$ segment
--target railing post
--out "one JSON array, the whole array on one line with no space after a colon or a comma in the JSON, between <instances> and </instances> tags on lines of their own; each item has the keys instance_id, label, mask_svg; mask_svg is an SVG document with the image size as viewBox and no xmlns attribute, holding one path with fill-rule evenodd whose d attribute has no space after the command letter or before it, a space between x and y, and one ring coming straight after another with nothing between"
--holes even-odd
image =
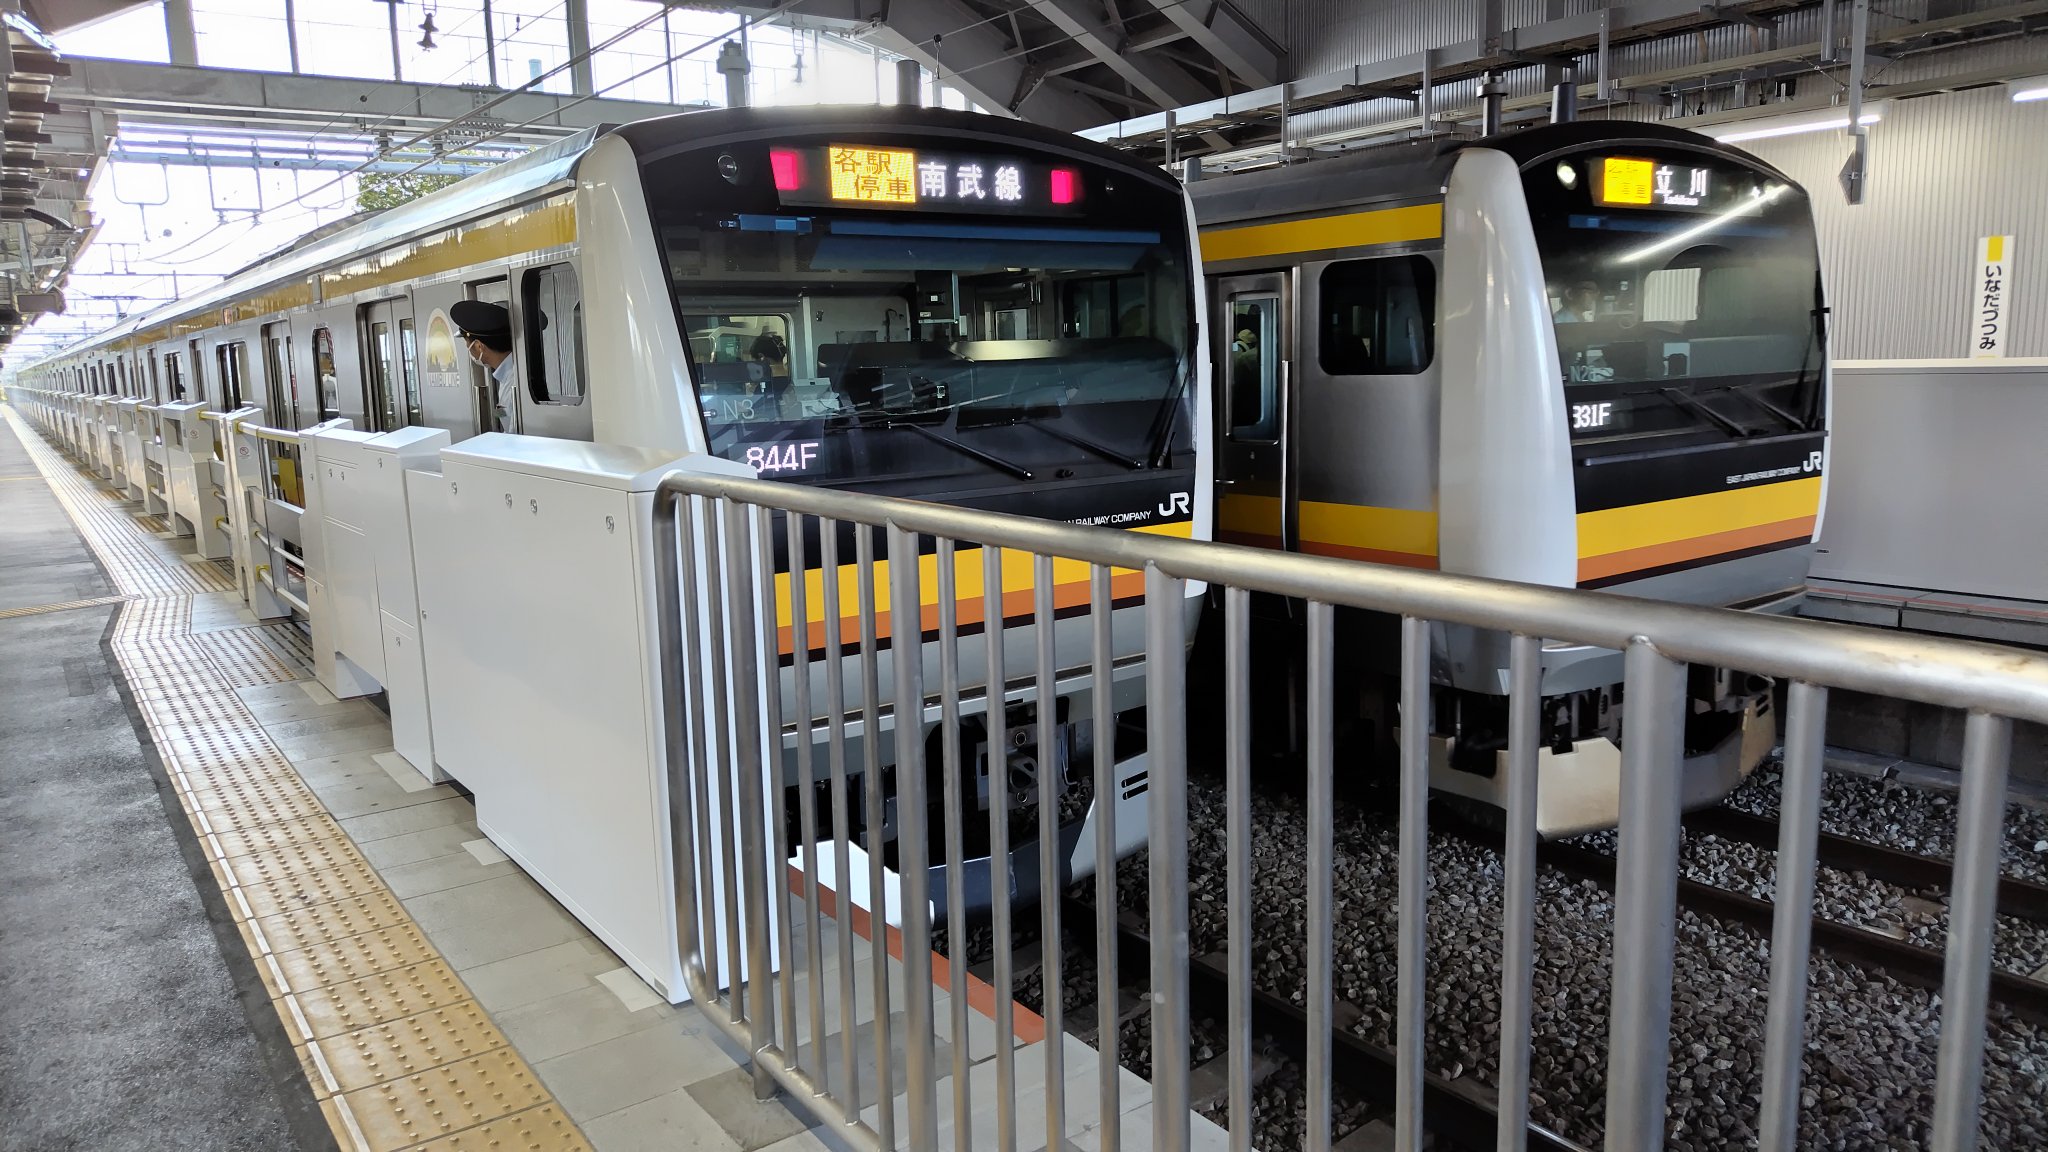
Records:
<instances>
[{"instance_id":1,"label":"railing post","mask_svg":"<svg viewBox=\"0 0 2048 1152\"><path fill-rule=\"evenodd\" d=\"M1767 1010L1763 1096L1759 1123L1760 1152L1791 1152L1796 1147L1821 793L1827 688L1800 680L1789 686L1773 928L1770 944L1771 972Z\"/></svg>"},{"instance_id":2,"label":"railing post","mask_svg":"<svg viewBox=\"0 0 2048 1152\"><path fill-rule=\"evenodd\" d=\"M737 983L744 976L748 996L749 1052L756 1098L771 1099L777 1088L762 1054L775 1045L775 1025L765 851L763 840L763 760L760 727L761 703L755 642L755 582L749 570L752 560L748 508L734 500L725 500L722 508L725 533L727 650L732 675L730 715L719 720L730 725L735 738L727 745L737 752L734 778L738 812L741 863L739 879L744 927L744 971L736 970L730 978Z\"/></svg>"},{"instance_id":3,"label":"railing post","mask_svg":"<svg viewBox=\"0 0 2048 1152\"><path fill-rule=\"evenodd\" d=\"M1932 1143L1935 1152L1971 1152L1977 1145L1987 998L1996 922L1996 899L2001 869L2002 829L2013 725L2008 718L1972 711L1966 721L1962 770L1963 776L1955 843L1948 946L1946 950Z\"/></svg>"},{"instance_id":4,"label":"railing post","mask_svg":"<svg viewBox=\"0 0 2048 1152\"><path fill-rule=\"evenodd\" d=\"M1431 626L1427 620L1404 615L1401 632L1399 779L1396 1036L1395 1147L1402 1152L1420 1152L1424 1121L1423 1105L1426 956L1427 822L1429 754L1432 723L1430 697Z\"/></svg>"},{"instance_id":5,"label":"railing post","mask_svg":"<svg viewBox=\"0 0 2048 1152\"><path fill-rule=\"evenodd\" d=\"M922 638L922 622L918 534L890 526L888 537L892 637L899 872L901 885L902 958L905 986L905 1048L909 1146L913 1152L930 1152L936 1146L935 1042L929 889L925 764L922 726L924 697L921 658L914 642ZM886 969L877 968L874 979L886 980ZM885 911L887 905L877 896L876 907Z\"/></svg>"},{"instance_id":6,"label":"railing post","mask_svg":"<svg viewBox=\"0 0 2048 1152\"><path fill-rule=\"evenodd\" d=\"M1146 674L1149 781L1149 903L1151 922L1152 1037L1154 1152L1187 1152L1191 1136L1188 980L1189 924L1187 893L1185 630L1183 582L1150 565L1145 568Z\"/></svg>"},{"instance_id":7,"label":"railing post","mask_svg":"<svg viewBox=\"0 0 2048 1152\"><path fill-rule=\"evenodd\" d=\"M1497 1152L1521 1152L1526 1147L1529 1110L1533 970L1535 962L1534 931L1540 717L1541 644L1538 639L1517 634L1510 642L1508 784L1503 870L1503 936Z\"/></svg>"},{"instance_id":8,"label":"railing post","mask_svg":"<svg viewBox=\"0 0 2048 1152\"><path fill-rule=\"evenodd\" d=\"M1664 1138L1680 829L1685 666L1662 655L1646 637L1637 636L1626 650L1619 835L1612 970L1612 1009L1607 1074L1606 1147L1609 1152L1659 1152Z\"/></svg>"}]
</instances>

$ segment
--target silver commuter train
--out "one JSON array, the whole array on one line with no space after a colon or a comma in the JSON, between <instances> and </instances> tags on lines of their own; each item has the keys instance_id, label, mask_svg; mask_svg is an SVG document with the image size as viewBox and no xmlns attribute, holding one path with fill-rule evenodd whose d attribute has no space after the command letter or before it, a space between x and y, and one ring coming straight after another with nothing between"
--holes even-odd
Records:
<instances>
[{"instance_id":1,"label":"silver commuter train","mask_svg":"<svg viewBox=\"0 0 2048 1152\"><path fill-rule=\"evenodd\" d=\"M1208 375L1192 211L1176 180L1099 145L1009 119L930 109L860 107L705 111L585 132L368 220L309 237L204 291L128 322L23 371L30 387L261 409L260 422L295 429L338 417L371 432L423 424L460 438L492 430L722 456L779 479L1203 539L1211 529ZM1044 764L1063 815L1058 858L1063 876L1092 871L1087 762L1093 739L1087 620L1056 624L1060 687L1054 749L1038 750L1030 687L1008 692L1007 731L1026 740L989 755L980 717L968 716L965 795L985 813L991 787L1008 787L1019 898L1035 896L1038 775ZM501 422L486 373L469 363L446 311L463 298L501 302L512 314L518 394ZM824 704L822 581L842 584L842 636L856 631L855 563L823 573L815 538L806 547L809 621L790 626L788 561L777 530L785 686L796 642L811 650L812 699ZM1141 706L1142 577L1117 577L1115 710ZM1116 734L1120 853L1144 842L1142 723ZM1008 675L1019 684L1034 674L1029 563L1004 565ZM982 670L980 553L958 549L962 669ZM1088 575L1055 568L1057 608L1087 604ZM986 859L968 866L970 905L988 900ZM893 773L893 738L876 738L866 766ZM928 623L921 644L928 682L937 682L935 633ZM884 623L879 683L890 685L895 642ZM967 820L970 855L986 844L986 820ZM862 680L856 666L844 677L850 711ZM867 749L853 738L848 763L857 776ZM837 555L857 555L847 528Z\"/></svg>"},{"instance_id":2,"label":"silver commuter train","mask_svg":"<svg viewBox=\"0 0 2048 1152\"><path fill-rule=\"evenodd\" d=\"M1447 146L1412 145L1192 183L1212 304L1218 393L1219 538L1530 583L1725 606L1768 606L1803 584L1823 501L1827 375L1825 307L1811 206L1801 186L1754 157L1697 134L1652 124L1582 120ZM1613 825L1618 802L1620 653L1553 645L1544 648L1540 828L1551 836ZM1503 636L1440 626L1435 634L1432 781L1441 790L1496 805L1504 798L1506 647ZM1734 671L1693 669L1685 771L1688 803L1707 803L1729 791L1776 743L1770 683ZM1397 724L1382 678L1399 647L1390 621L1350 618L1338 649L1354 674L1364 739L1387 742Z\"/></svg>"}]
</instances>

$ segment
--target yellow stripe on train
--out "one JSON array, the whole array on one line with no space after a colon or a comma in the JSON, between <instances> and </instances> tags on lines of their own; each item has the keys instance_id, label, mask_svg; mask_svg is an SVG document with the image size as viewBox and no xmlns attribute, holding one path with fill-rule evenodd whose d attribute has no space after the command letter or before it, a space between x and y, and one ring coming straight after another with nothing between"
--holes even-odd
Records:
<instances>
[{"instance_id":1,"label":"yellow stripe on train","mask_svg":"<svg viewBox=\"0 0 2048 1152\"><path fill-rule=\"evenodd\" d=\"M961 545L954 553L955 599L979 601L985 594L984 561L980 545ZM1030 592L1035 588L1035 558L1028 553L1005 549L1001 556L1003 594ZM851 551L842 548L837 577L842 621L858 617L859 564L846 561ZM824 622L824 571L814 568L805 572L805 603L807 622L815 624ZM919 588L921 607L935 607L938 603L938 556L929 553L919 556ZM1066 585L1088 580L1090 565L1083 561L1053 558L1054 585ZM887 612L892 604L888 560L879 558L873 563L876 611ZM786 627L792 620L789 573L778 573L775 585L777 625ZM1193 521L1131 527L1128 531L1182 538L1193 537ZM1113 574L1126 573L1125 569L1113 569Z\"/></svg>"},{"instance_id":2,"label":"yellow stripe on train","mask_svg":"<svg viewBox=\"0 0 2048 1152\"><path fill-rule=\"evenodd\" d=\"M1810 538L1818 515L1822 481L1817 475L1798 479L1578 514L1579 580L1588 581Z\"/></svg>"},{"instance_id":3,"label":"yellow stripe on train","mask_svg":"<svg viewBox=\"0 0 2048 1152\"><path fill-rule=\"evenodd\" d=\"M1442 204L1424 204L1246 226L1217 228L1203 231L1200 236L1201 257L1206 264L1270 256L1437 239L1442 237Z\"/></svg>"}]
</instances>

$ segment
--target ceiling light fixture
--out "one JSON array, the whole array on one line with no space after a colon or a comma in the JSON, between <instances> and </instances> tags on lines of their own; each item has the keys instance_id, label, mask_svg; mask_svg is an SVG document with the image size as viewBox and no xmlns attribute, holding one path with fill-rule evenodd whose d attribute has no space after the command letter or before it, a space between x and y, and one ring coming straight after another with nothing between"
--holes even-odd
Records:
<instances>
[{"instance_id":1,"label":"ceiling light fixture","mask_svg":"<svg viewBox=\"0 0 2048 1152\"><path fill-rule=\"evenodd\" d=\"M1724 143L1732 143L1825 131L1839 131L1849 127L1849 114L1844 108L1826 108L1807 114L1742 121L1702 127L1699 131ZM1884 102L1866 104L1858 119L1858 123L1867 126L1879 123L1888 109Z\"/></svg>"}]
</instances>

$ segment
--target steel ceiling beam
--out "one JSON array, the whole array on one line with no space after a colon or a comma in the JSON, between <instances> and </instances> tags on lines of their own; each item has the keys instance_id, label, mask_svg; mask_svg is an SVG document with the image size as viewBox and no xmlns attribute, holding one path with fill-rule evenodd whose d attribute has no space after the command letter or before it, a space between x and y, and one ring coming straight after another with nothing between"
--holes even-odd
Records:
<instances>
[{"instance_id":1,"label":"steel ceiling beam","mask_svg":"<svg viewBox=\"0 0 2048 1152\"><path fill-rule=\"evenodd\" d=\"M1097 15L1100 6L1084 4L1079 0L1028 0L1030 7L1067 38L1091 53L1108 69L1159 108L1170 108L1214 98L1215 90L1173 62L1129 52L1123 38Z\"/></svg>"},{"instance_id":2,"label":"steel ceiling beam","mask_svg":"<svg viewBox=\"0 0 2048 1152\"><path fill-rule=\"evenodd\" d=\"M998 25L988 21L959 0L890 0L885 20L864 38L897 55L912 59L981 106L1002 110L1040 124L1070 130L1101 122L1111 114L1097 103L1070 90L1037 82L1045 75L1029 61L1024 46L1011 43Z\"/></svg>"},{"instance_id":3,"label":"steel ceiling beam","mask_svg":"<svg viewBox=\"0 0 2048 1152\"><path fill-rule=\"evenodd\" d=\"M466 116L495 93L474 87L327 77L81 58L72 60L73 74L52 84L52 97L68 107L95 108L118 113L124 123L177 124L212 123L251 127L286 127L360 134L367 125L397 133L410 132ZM572 106L573 96L531 92L510 97L487 114L492 127L533 122L512 135L531 142L555 138L596 124L623 122L676 112L676 106L606 98L587 99Z\"/></svg>"},{"instance_id":4,"label":"steel ceiling beam","mask_svg":"<svg viewBox=\"0 0 2048 1152\"><path fill-rule=\"evenodd\" d=\"M1192 41L1212 56L1247 87L1262 87L1275 84L1285 78L1284 50L1223 0L1150 0L1151 4Z\"/></svg>"}]
</instances>

